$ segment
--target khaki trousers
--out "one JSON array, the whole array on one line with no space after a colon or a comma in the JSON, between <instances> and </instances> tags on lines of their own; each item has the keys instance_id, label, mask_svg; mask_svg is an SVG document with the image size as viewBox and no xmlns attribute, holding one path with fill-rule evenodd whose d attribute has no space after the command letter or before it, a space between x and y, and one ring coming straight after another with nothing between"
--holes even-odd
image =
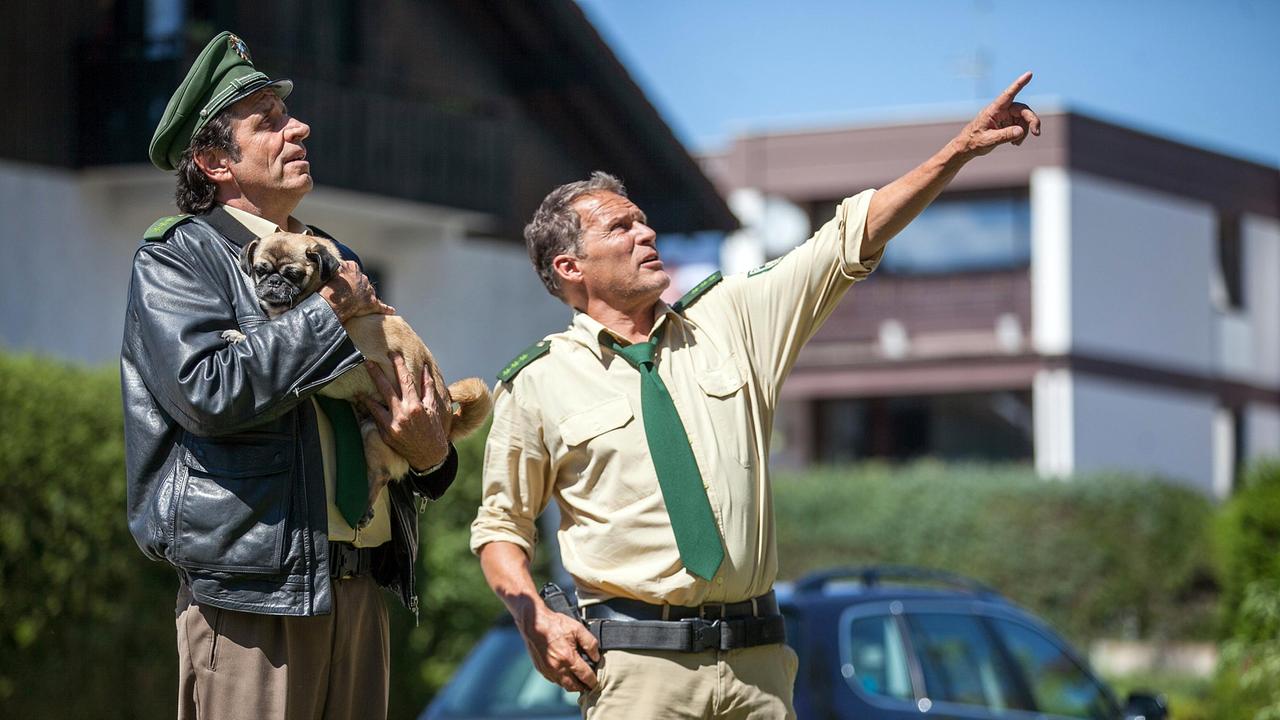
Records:
<instances>
[{"instance_id":1,"label":"khaki trousers","mask_svg":"<svg viewBox=\"0 0 1280 720\"><path fill-rule=\"evenodd\" d=\"M586 720L696 719L737 720L795 719L792 697L799 658L787 645L775 644L735 650L697 653L610 650L604 654L597 673L598 685L593 691L582 695L578 703Z\"/></svg>"},{"instance_id":2,"label":"khaki trousers","mask_svg":"<svg viewBox=\"0 0 1280 720\"><path fill-rule=\"evenodd\" d=\"M387 612L379 586L368 576L333 582L334 613L315 617L288 617L254 614L190 604L180 611L176 621L179 662L178 720L378 720L386 717L389 689L389 633Z\"/></svg>"}]
</instances>

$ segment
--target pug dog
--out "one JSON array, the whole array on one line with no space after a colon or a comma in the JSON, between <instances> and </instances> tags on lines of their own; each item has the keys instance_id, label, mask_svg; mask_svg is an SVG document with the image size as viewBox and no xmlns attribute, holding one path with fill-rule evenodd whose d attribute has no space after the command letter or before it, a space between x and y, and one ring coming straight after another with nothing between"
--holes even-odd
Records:
<instances>
[{"instance_id":1,"label":"pug dog","mask_svg":"<svg viewBox=\"0 0 1280 720\"><path fill-rule=\"evenodd\" d=\"M240 266L253 282L261 308L270 318L275 318L315 292L339 271L340 255L335 243L323 237L284 232L278 232L245 245L240 256ZM397 315L372 314L344 321L344 327L356 346L365 357L376 362L388 377L396 377L396 372L388 354L394 352L401 354L412 377L417 378L425 366L438 387L444 387L445 383L431 353L405 320ZM373 502L386 484L408 472L409 463L384 442L372 417L363 416L360 422L369 481L368 512L359 524L364 527L372 517ZM492 408L492 399L488 388L481 378L467 378L449 385L448 390L454 404L448 435L450 442L469 436L482 425ZM319 391L321 395L352 401L361 395L377 396L376 387L363 365L345 373ZM223 338L233 343L246 339L237 329L223 332Z\"/></svg>"}]
</instances>

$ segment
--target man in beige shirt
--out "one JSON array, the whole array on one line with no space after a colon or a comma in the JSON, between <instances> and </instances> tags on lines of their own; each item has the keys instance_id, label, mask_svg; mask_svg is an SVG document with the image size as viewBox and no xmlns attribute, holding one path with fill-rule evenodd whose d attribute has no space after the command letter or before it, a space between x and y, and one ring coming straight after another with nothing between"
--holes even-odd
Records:
<instances>
[{"instance_id":1,"label":"man in beige shirt","mask_svg":"<svg viewBox=\"0 0 1280 720\"><path fill-rule=\"evenodd\" d=\"M835 216L802 246L753 272L723 279L715 274L670 308L658 298L670 282L655 248L655 233L617 180L603 173L553 190L524 231L533 263L548 290L575 309L572 325L529 349L502 372L484 464L484 499L472 528L472 549L479 555L487 580L512 613L540 672L564 688L582 692L581 704L586 717L791 717L796 655L782 643L782 625L771 590L777 566L773 510L768 474L769 436L779 392L800 351L852 285L876 268L888 240L923 210L970 159L1039 132L1039 118L1014 97L1030 79L1029 72L1018 79L931 159L878 191L865 191L840 203ZM551 611L538 594L528 568L537 538L535 519L553 498L563 513L558 536L564 567L574 579L588 625Z\"/></svg>"}]
</instances>

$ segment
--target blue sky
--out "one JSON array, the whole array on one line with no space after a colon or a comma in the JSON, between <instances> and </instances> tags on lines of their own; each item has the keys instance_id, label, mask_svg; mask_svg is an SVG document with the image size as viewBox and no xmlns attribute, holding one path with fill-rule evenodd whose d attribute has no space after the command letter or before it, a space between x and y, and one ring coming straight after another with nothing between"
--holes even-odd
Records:
<instances>
[{"instance_id":1,"label":"blue sky","mask_svg":"<svg viewBox=\"0 0 1280 720\"><path fill-rule=\"evenodd\" d=\"M869 2L814 0L579 0L580 5L682 141L694 152L716 150L744 132L836 126L885 120L968 116L1027 68L1036 75L1022 97L1034 107L1065 107L1208 148L1276 166L1280 165L1280 0L1154 1L1009 2L1004 0L904 0Z\"/></svg>"}]
</instances>

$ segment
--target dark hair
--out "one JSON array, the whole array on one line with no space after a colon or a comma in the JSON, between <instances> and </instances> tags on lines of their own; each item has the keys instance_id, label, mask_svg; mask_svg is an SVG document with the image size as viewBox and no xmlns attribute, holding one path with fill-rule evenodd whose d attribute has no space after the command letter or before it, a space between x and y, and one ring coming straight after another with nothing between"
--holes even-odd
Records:
<instances>
[{"instance_id":1,"label":"dark hair","mask_svg":"<svg viewBox=\"0 0 1280 720\"><path fill-rule=\"evenodd\" d=\"M530 259L548 292L563 300L559 279L552 265L553 259L558 255L570 252L581 254L579 242L581 231L579 215L572 205L580 196L600 192L609 192L624 197L628 196L624 186L617 177L600 171L594 171L588 180L574 182L562 185L551 191L544 199L530 222L523 230Z\"/></svg>"},{"instance_id":2,"label":"dark hair","mask_svg":"<svg viewBox=\"0 0 1280 720\"><path fill-rule=\"evenodd\" d=\"M195 162L194 157L202 153L221 150L237 162L240 158L240 152L232 133L230 114L224 110L213 117L193 137L188 147L182 154L177 164L177 184L175 194L176 204L181 212L196 215L206 214L214 207L217 190L216 184L208 178Z\"/></svg>"}]
</instances>

